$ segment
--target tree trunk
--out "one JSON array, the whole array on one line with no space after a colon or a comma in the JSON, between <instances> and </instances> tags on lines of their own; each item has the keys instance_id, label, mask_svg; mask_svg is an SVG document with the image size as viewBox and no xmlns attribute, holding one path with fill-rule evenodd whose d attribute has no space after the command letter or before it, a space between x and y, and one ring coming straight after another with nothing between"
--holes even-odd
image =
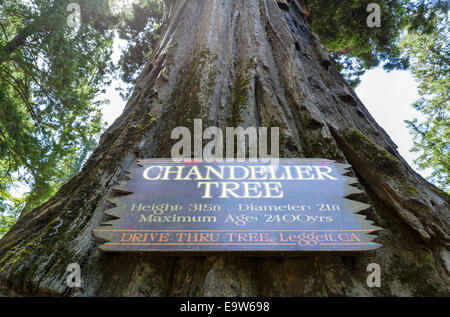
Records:
<instances>
[{"instance_id":1,"label":"tree trunk","mask_svg":"<svg viewBox=\"0 0 450 317\"><path fill-rule=\"evenodd\" d=\"M315 35L305 23L301 5L296 1L254 0L167 0L165 4L165 23L161 38L138 80L134 92L123 113L101 138L99 145L80 173L68 183L48 202L24 216L0 242L0 293L8 295L166 296L335 296L448 295L450 290L449 213L450 197L427 182L412 170L396 151L396 145L374 120L342 77ZM383 228L377 241L384 246L374 252L353 256L322 255L293 258L256 258L221 256L199 257L159 257L148 254L104 254L99 249L91 231L108 219L103 210L113 207L108 201L114 194L111 187L123 177L124 171L137 158L170 157L170 131L177 126L192 126L193 118L201 118L206 126L280 127L280 152L282 157L304 157L325 158L351 164L366 193L352 198L374 205L364 213L379 226ZM82 289L68 288L66 284L66 268L69 263L78 263L81 267ZM381 288L369 288L366 284L369 263L378 263L381 267Z\"/></svg>"}]
</instances>

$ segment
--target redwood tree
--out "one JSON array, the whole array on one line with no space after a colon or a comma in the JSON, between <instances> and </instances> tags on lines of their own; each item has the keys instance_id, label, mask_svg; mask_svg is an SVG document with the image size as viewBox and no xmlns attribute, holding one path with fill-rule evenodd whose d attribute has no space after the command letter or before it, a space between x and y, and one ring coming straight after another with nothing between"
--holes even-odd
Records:
<instances>
[{"instance_id":1,"label":"redwood tree","mask_svg":"<svg viewBox=\"0 0 450 317\"><path fill-rule=\"evenodd\" d=\"M450 290L449 213L450 198L413 171L398 153L395 145L386 133L374 120L342 76L305 21L305 13L299 1L251 0L224 1L220 0L166 0L161 37L138 80L123 113L101 138L99 145L80 173L70 181L48 202L25 215L0 242L0 294L7 295L179 296L327 296L448 295ZM103 210L113 207L108 200L115 195L111 187L124 176L124 172L137 158L170 157L171 146L170 131L177 126L192 127L194 118L202 118L205 126L280 127L280 152L283 157L305 157L326 158L350 164L365 193L351 198L372 204L373 208L364 211L367 217L383 228L377 241L384 245L378 250L356 256L320 255L294 258L217 256L201 257L158 257L151 254L105 254L100 251L91 231L108 219ZM81 267L82 287L78 289L66 286L66 268L69 263L78 263ZM381 288L368 288L366 266L377 262L381 267Z\"/></svg>"}]
</instances>

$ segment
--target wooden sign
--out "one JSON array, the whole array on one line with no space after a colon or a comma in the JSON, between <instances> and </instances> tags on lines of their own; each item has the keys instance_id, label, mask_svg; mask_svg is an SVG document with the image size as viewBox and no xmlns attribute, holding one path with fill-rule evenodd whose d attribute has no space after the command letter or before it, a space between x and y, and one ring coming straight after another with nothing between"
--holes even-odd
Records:
<instances>
[{"instance_id":1,"label":"wooden sign","mask_svg":"<svg viewBox=\"0 0 450 317\"><path fill-rule=\"evenodd\" d=\"M176 163L170 160L139 160L127 174L126 178L113 188L117 196L109 200L117 207L105 211L114 219L95 229L94 234L97 238L107 242L99 247L106 252L146 251L164 254L198 254L238 252L242 255L266 255L270 253L300 255L304 252L358 252L378 249L381 245L373 241L377 237L371 233L381 229L357 213L371 206L345 197L362 192L351 185L357 183L357 179L347 176L350 166L327 160L317 159L280 159L278 164L259 162L208 163L204 162Z\"/></svg>"}]
</instances>

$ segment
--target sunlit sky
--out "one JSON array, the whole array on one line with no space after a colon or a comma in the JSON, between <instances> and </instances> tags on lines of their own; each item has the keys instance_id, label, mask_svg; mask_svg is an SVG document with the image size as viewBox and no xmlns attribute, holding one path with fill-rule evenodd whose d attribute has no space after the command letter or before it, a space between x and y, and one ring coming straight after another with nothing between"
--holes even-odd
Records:
<instances>
[{"instance_id":1,"label":"sunlit sky","mask_svg":"<svg viewBox=\"0 0 450 317\"><path fill-rule=\"evenodd\" d=\"M415 118L423 118L423 115L412 107L412 104L419 99L417 83L409 71L393 71L388 73L382 69L378 68L365 73L362 78L361 84L357 87L356 92L368 110L380 126L386 131L397 146L399 152L406 161L420 174L424 176L429 176L432 170L420 171L413 161L418 157L418 153L409 152L414 143L404 120L411 120Z\"/></svg>"}]
</instances>

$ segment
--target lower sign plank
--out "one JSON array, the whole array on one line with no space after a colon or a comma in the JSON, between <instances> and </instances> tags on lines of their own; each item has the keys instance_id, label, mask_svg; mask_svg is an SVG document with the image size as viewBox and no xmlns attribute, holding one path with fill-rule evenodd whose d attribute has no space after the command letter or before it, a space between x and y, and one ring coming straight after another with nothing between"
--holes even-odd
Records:
<instances>
[{"instance_id":1,"label":"lower sign plank","mask_svg":"<svg viewBox=\"0 0 450 317\"><path fill-rule=\"evenodd\" d=\"M353 186L358 180L347 176L349 166L327 160L313 159L285 159L276 163L253 162L213 163L200 162L188 163L175 163L170 160L140 160L127 175L127 179L113 188L118 196L109 200L116 206L105 213L116 219L107 222L101 227L94 230L94 235L99 239L107 241L100 248L106 252L147 251L164 254L197 254L238 252L242 255L266 255L270 253L287 253L291 255L300 255L304 252L358 252L378 249L381 245L373 241L376 236L370 233L380 230L358 212L371 206L344 197L361 192Z\"/></svg>"}]
</instances>

